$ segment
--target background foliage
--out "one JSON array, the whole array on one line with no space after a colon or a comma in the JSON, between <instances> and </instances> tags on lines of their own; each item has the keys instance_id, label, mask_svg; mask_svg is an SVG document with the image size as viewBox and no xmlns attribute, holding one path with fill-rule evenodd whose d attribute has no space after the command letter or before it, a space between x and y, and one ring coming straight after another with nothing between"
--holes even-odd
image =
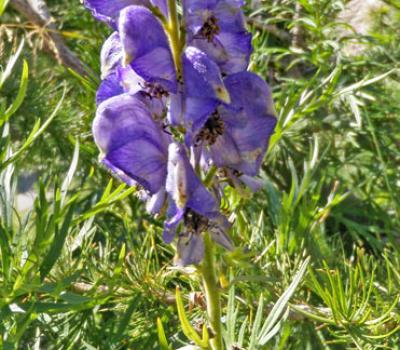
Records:
<instances>
[{"instance_id":1,"label":"background foliage","mask_svg":"<svg viewBox=\"0 0 400 350\"><path fill-rule=\"evenodd\" d=\"M347 1L313 0L271 0L248 3L246 7L250 29L254 32L252 69L266 78L273 90L279 122L263 170L266 187L243 205L246 194L230 191L224 209L232 211L236 220L232 238L241 249L229 255L221 254L220 279L224 292L225 338L231 349L398 349L400 343L399 318L400 271L399 230L400 203L399 146L400 134L399 111L400 14L398 1L388 1L370 16L362 19L372 25L369 35L360 35L339 17ZM110 174L97 163L97 150L91 137L91 123L94 113L94 96L98 81L100 45L111 30L93 20L78 1L50 0L48 4L69 46L95 74L92 78L84 78L56 64L43 50L43 31L30 25L9 7L1 17L0 38L1 76L0 123L0 349L159 349L156 321L159 317L173 349L185 344L175 305L175 287L180 286L188 316L194 325L201 330L205 314L199 281L195 275L172 268L174 249L161 241L162 222L147 216L132 190L113 180ZM289 291L293 277L306 256L310 256L308 271L290 301L289 309L276 310L279 296ZM273 337L264 343L267 327L263 327L264 319L275 325Z\"/></svg>"}]
</instances>

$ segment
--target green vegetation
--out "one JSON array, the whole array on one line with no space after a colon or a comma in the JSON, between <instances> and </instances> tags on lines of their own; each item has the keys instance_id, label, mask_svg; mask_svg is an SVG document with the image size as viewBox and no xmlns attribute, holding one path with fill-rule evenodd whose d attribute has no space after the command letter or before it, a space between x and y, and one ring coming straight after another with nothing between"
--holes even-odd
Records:
<instances>
[{"instance_id":1,"label":"green vegetation","mask_svg":"<svg viewBox=\"0 0 400 350\"><path fill-rule=\"evenodd\" d=\"M232 235L236 246L244 248L228 254L218 249L221 263L218 272L222 289L225 342L233 349L400 349L400 171L400 107L400 6L397 0L388 1L364 21L371 21L371 32L367 35L357 34L338 18L347 1L315 0L270 0L246 7L250 28L254 34L252 69L265 77L272 87L279 121L263 170L266 187L244 205L245 194L230 190L222 207L233 210L236 219ZM78 1L50 0L48 4L67 43L82 61L95 72L93 77L85 78L58 65L44 50L45 32L28 24L23 17L8 6L0 19L0 349L176 349L187 344L185 335L194 331L200 344L208 334L204 325L205 315L200 280L195 274L173 268L174 247L161 242L162 223L147 215L133 189L121 184L97 163L98 152L91 136L91 124L95 110L94 97L98 82L100 45L111 30L93 20ZM34 198L31 208L21 208L21 197L24 204L30 196ZM0 2L0 14L5 3Z\"/></svg>"}]
</instances>

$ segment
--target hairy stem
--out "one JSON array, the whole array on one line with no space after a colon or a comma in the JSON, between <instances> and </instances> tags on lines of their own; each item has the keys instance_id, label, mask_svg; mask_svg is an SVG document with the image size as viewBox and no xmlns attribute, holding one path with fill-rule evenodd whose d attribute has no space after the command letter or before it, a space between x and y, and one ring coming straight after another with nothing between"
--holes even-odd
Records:
<instances>
[{"instance_id":1,"label":"hairy stem","mask_svg":"<svg viewBox=\"0 0 400 350\"><path fill-rule=\"evenodd\" d=\"M181 53L182 45L180 41L180 28L179 24L178 17L176 2L178 0L168 0L168 6L169 16L168 25L166 29L168 34L173 56L178 76L178 80L180 80L182 76L182 72Z\"/></svg>"},{"instance_id":2,"label":"hairy stem","mask_svg":"<svg viewBox=\"0 0 400 350\"><path fill-rule=\"evenodd\" d=\"M205 247L205 254L201 269L206 297L207 303L207 312L211 328L214 334L210 342L213 350L223 350L221 328L221 314L220 297L219 288L217 282L217 277L215 272L214 255L214 244L208 232L206 232L204 237Z\"/></svg>"}]
</instances>

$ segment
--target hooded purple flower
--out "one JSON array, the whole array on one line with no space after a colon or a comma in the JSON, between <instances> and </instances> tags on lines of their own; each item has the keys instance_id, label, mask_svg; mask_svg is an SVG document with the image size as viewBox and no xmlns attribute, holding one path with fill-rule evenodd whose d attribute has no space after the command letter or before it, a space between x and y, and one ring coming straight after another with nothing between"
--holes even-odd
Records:
<instances>
[{"instance_id":1,"label":"hooded purple flower","mask_svg":"<svg viewBox=\"0 0 400 350\"><path fill-rule=\"evenodd\" d=\"M183 0L184 13L187 27L187 38L188 44L196 47L207 53L207 55L219 65L223 74L230 74L246 70L249 63L249 60L252 49L251 44L251 34L246 31L244 17L240 6L244 3L234 0L213 0L209 1L195 0Z\"/></svg>"},{"instance_id":2,"label":"hooded purple flower","mask_svg":"<svg viewBox=\"0 0 400 350\"><path fill-rule=\"evenodd\" d=\"M194 47L187 47L184 52L182 58L184 82L181 92L171 98L171 102L169 120L174 125L181 124L187 128L189 142L192 134L202 127L208 117L217 106L221 103L230 103L230 97L224 85L220 71L217 65L202 51Z\"/></svg>"},{"instance_id":3,"label":"hooded purple flower","mask_svg":"<svg viewBox=\"0 0 400 350\"><path fill-rule=\"evenodd\" d=\"M107 23L115 28L117 24L117 20L120 13L125 7L132 5L137 5L144 6L149 8L156 7L166 16L168 12L166 0L84 0L84 4L92 13L95 18L99 20Z\"/></svg>"},{"instance_id":4,"label":"hooded purple flower","mask_svg":"<svg viewBox=\"0 0 400 350\"><path fill-rule=\"evenodd\" d=\"M264 80L255 74L248 72L241 72L227 77L224 82L233 102L229 105L222 105L218 107L195 137L196 144L203 146L216 166L229 168L246 175L254 176L258 175L262 160L268 147L270 137L276 125L270 90Z\"/></svg>"},{"instance_id":5,"label":"hooded purple flower","mask_svg":"<svg viewBox=\"0 0 400 350\"><path fill-rule=\"evenodd\" d=\"M137 74L130 66L122 67L123 53L123 49L118 32L114 32L106 41L103 46L101 52L101 71L103 80L99 87L96 96L96 103L97 105L109 98L125 93L132 95L137 95L151 110L153 115L156 115L158 120L166 115L166 102L169 92L158 83L152 83L148 82Z\"/></svg>"},{"instance_id":6,"label":"hooded purple flower","mask_svg":"<svg viewBox=\"0 0 400 350\"><path fill-rule=\"evenodd\" d=\"M210 192L204 186L195 173L187 155L184 146L172 143L169 147L168 174L166 188L171 200L167 215L169 219L165 222L165 228L163 237L166 242L171 242L174 237L179 224L182 220L184 225L178 241L178 264L182 265L195 264L199 263L202 259L204 254L204 247L202 234L208 229L215 241L228 249L232 249L232 243L226 232L230 225L226 218L219 213L219 206Z\"/></svg>"},{"instance_id":7,"label":"hooded purple flower","mask_svg":"<svg viewBox=\"0 0 400 350\"><path fill-rule=\"evenodd\" d=\"M167 173L168 146L170 138L153 118L147 106L136 96L124 94L107 99L99 105L93 125L93 133L95 141L101 152L101 161L121 179L129 185L134 186L138 185L148 194L148 198L156 196L153 200L154 204L160 204L160 198L165 192L165 185Z\"/></svg>"},{"instance_id":8,"label":"hooded purple flower","mask_svg":"<svg viewBox=\"0 0 400 350\"><path fill-rule=\"evenodd\" d=\"M166 90L173 93L177 92L177 76L173 59L167 36L159 20L146 8L139 6L129 6L121 11L119 19L119 34L124 53L124 64L130 65L133 70L147 82L153 84L157 84Z\"/></svg>"}]
</instances>

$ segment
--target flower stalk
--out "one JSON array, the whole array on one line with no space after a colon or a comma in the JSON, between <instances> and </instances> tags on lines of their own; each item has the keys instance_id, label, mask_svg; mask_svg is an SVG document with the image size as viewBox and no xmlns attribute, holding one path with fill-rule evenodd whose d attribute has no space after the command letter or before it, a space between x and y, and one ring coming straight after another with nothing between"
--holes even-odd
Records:
<instances>
[{"instance_id":1,"label":"flower stalk","mask_svg":"<svg viewBox=\"0 0 400 350\"><path fill-rule=\"evenodd\" d=\"M205 248L204 259L200 268L200 272L202 276L205 292L207 304L207 310L210 326L213 333L210 341L212 350L222 350L223 348L222 342L221 321L220 290L219 289L215 270L214 249L214 244L210 235L207 231L204 235L204 242Z\"/></svg>"},{"instance_id":2,"label":"flower stalk","mask_svg":"<svg viewBox=\"0 0 400 350\"><path fill-rule=\"evenodd\" d=\"M178 15L177 11L176 0L168 0L168 8L169 16L168 25L166 29L169 39L172 53L177 72L177 77L179 81L182 76L182 70L181 53L182 45L180 39L180 27L178 19Z\"/></svg>"}]
</instances>

